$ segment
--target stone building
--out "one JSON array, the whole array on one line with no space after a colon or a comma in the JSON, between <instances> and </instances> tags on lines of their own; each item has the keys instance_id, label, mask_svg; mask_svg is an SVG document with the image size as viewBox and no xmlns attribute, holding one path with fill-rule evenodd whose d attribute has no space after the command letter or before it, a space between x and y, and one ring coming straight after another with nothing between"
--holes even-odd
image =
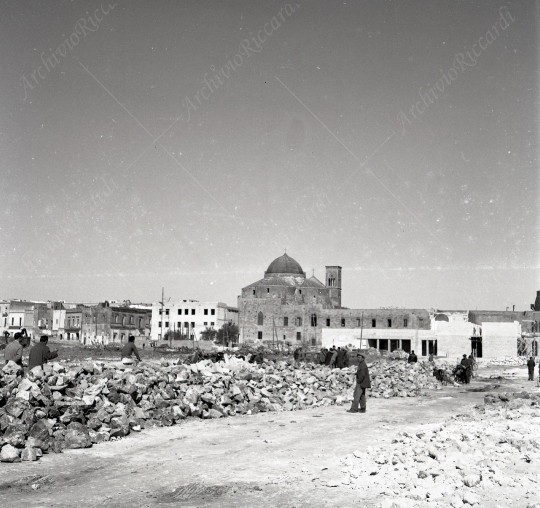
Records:
<instances>
[{"instance_id":1,"label":"stone building","mask_svg":"<svg viewBox=\"0 0 540 508\"><path fill-rule=\"evenodd\" d=\"M83 344L102 343L123 343L127 342L129 335L134 335L137 343L146 341L150 339L151 318L152 312L150 307L133 305L128 303L120 304L105 301L96 305L79 307L80 315L80 339Z\"/></svg>"},{"instance_id":2,"label":"stone building","mask_svg":"<svg viewBox=\"0 0 540 508\"><path fill-rule=\"evenodd\" d=\"M285 253L273 261L265 272L263 278L243 288L238 300L240 337L241 342L251 342L256 340L271 341L279 340L295 344L319 345L323 343L323 334L335 340L339 334L337 330L347 330L347 340L353 338L351 343L358 348L361 336L369 341L370 346L390 350L401 348L407 350L412 346L410 330L430 330L429 312L422 309L349 309L341 306L342 267L336 265L326 266L325 284L313 276L308 278L299 263ZM328 335L327 330L336 330Z\"/></svg>"}]
</instances>

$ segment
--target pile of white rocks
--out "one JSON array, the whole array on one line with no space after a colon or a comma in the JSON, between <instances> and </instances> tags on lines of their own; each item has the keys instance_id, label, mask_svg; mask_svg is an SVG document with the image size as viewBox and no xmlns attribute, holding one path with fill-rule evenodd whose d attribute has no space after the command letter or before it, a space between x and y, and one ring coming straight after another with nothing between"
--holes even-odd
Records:
<instances>
[{"instance_id":1,"label":"pile of white rocks","mask_svg":"<svg viewBox=\"0 0 540 508\"><path fill-rule=\"evenodd\" d=\"M524 502L523 506L537 507L534 503L540 501L540 397L523 392L518 394L506 393L485 395L485 406L475 408L470 414L454 417L445 423L426 427L417 433L402 432L397 434L391 445L369 446L364 450L355 452L342 459L344 479L342 483L363 491L366 498L383 496L384 501L379 504L379 508L407 508L428 506L461 507L465 505L484 506L484 500L488 498L495 502L512 488Z\"/></svg>"},{"instance_id":2,"label":"pile of white rocks","mask_svg":"<svg viewBox=\"0 0 540 508\"><path fill-rule=\"evenodd\" d=\"M44 453L59 453L68 448L84 448L149 427L169 426L180 423L188 417L210 419L268 411L290 411L335 404L340 405L352 399L355 367L336 369L310 364L298 367L286 362L265 361L262 365L252 364L235 357L227 357L216 364L208 360L189 365L166 361L146 361L136 366L126 367L117 362L89 361L74 363L58 362L35 368L26 375L12 362L4 367L0 374L0 461L36 460ZM371 365L372 388L371 397L417 397L423 388L435 388L434 378L419 364L408 364L402 361L380 361Z\"/></svg>"},{"instance_id":3,"label":"pile of white rocks","mask_svg":"<svg viewBox=\"0 0 540 508\"><path fill-rule=\"evenodd\" d=\"M524 356L504 356L506 357L494 358L490 359L485 362L483 362L489 366L522 366L526 365L529 358Z\"/></svg>"}]
</instances>

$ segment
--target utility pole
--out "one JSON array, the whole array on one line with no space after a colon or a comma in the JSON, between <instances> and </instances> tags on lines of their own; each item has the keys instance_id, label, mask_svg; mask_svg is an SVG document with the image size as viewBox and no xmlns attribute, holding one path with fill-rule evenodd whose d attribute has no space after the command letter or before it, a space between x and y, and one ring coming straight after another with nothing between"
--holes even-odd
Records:
<instances>
[{"instance_id":1,"label":"utility pole","mask_svg":"<svg viewBox=\"0 0 540 508\"><path fill-rule=\"evenodd\" d=\"M361 349L362 345L363 329L363 311L361 314L361 329L360 344L360 348L358 349Z\"/></svg>"},{"instance_id":2,"label":"utility pole","mask_svg":"<svg viewBox=\"0 0 540 508\"><path fill-rule=\"evenodd\" d=\"M164 287L162 287L162 298L160 304L161 302L161 314L160 312L161 320L161 338L163 341L163 331L164 315L164 311L163 313L164 307Z\"/></svg>"}]
</instances>

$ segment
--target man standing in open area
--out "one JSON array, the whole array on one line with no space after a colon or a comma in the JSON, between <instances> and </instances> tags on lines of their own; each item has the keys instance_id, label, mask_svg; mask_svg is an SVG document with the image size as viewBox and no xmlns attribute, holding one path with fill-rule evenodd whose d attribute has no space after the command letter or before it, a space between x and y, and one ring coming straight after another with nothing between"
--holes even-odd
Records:
<instances>
[{"instance_id":1,"label":"man standing in open area","mask_svg":"<svg viewBox=\"0 0 540 508\"><path fill-rule=\"evenodd\" d=\"M465 384L469 384L470 383L470 379L471 367L470 362L465 353L460 363L464 370Z\"/></svg>"},{"instance_id":2,"label":"man standing in open area","mask_svg":"<svg viewBox=\"0 0 540 508\"><path fill-rule=\"evenodd\" d=\"M527 363L528 371L528 379L529 381L533 381L534 379L534 368L536 364L535 363L533 356L531 356Z\"/></svg>"},{"instance_id":3,"label":"man standing in open area","mask_svg":"<svg viewBox=\"0 0 540 508\"><path fill-rule=\"evenodd\" d=\"M131 357L133 353L140 363L141 359L139 355L138 350L135 345L135 338L133 335L129 335L127 344L123 348L121 352L122 364L130 364L134 363Z\"/></svg>"},{"instance_id":4,"label":"man standing in open area","mask_svg":"<svg viewBox=\"0 0 540 508\"><path fill-rule=\"evenodd\" d=\"M38 366L43 367L44 364L48 362L48 360L56 358L58 355L58 350L50 351L48 344L48 335L44 335L40 337L40 342L35 345L30 349L29 358L28 371L32 370L34 367Z\"/></svg>"},{"instance_id":5,"label":"man standing in open area","mask_svg":"<svg viewBox=\"0 0 540 508\"><path fill-rule=\"evenodd\" d=\"M366 411L366 389L371 387L368 367L365 361L365 357L363 353L357 353L358 363L359 361L356 376L356 383L353 402L351 408L348 412L353 413L358 413L356 412L365 413Z\"/></svg>"}]
</instances>

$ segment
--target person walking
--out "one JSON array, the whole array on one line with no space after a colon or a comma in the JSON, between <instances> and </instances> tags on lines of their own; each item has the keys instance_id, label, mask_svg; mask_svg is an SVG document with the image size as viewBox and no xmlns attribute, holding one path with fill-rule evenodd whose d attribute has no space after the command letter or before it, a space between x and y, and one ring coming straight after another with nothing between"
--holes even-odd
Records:
<instances>
[{"instance_id":1,"label":"person walking","mask_svg":"<svg viewBox=\"0 0 540 508\"><path fill-rule=\"evenodd\" d=\"M354 397L351 408L347 411L350 413L366 413L366 389L371 387L369 372L369 370L365 361L365 355L362 353L357 353L358 363L359 361L356 376L356 383L354 393Z\"/></svg>"},{"instance_id":2,"label":"person walking","mask_svg":"<svg viewBox=\"0 0 540 508\"><path fill-rule=\"evenodd\" d=\"M534 360L533 356L531 356L527 363L528 371L528 380L530 381L534 381L534 368L536 364Z\"/></svg>"},{"instance_id":3,"label":"person walking","mask_svg":"<svg viewBox=\"0 0 540 508\"><path fill-rule=\"evenodd\" d=\"M34 367L39 366L41 367L50 360L55 358L59 355L57 350L51 351L48 346L48 335L44 335L40 337L40 341L30 349L28 367L28 371L32 370Z\"/></svg>"}]
</instances>

